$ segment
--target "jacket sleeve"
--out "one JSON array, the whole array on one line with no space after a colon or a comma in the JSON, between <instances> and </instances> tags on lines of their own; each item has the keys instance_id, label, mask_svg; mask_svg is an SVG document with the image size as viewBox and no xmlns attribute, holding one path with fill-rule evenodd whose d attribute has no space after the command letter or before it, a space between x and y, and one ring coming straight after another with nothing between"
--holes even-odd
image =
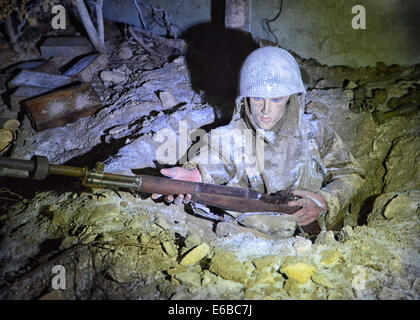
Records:
<instances>
[{"instance_id":1,"label":"jacket sleeve","mask_svg":"<svg viewBox=\"0 0 420 320\"><path fill-rule=\"evenodd\" d=\"M328 229L336 229L340 227L342 223L344 214L343 210L348 206L351 200L364 181L364 171L356 160L344 144L342 140L334 130L323 122L322 125L323 127L320 144L320 156L325 169L324 185L318 193L324 198L328 206L328 211L325 222Z\"/></svg>"},{"instance_id":2,"label":"jacket sleeve","mask_svg":"<svg viewBox=\"0 0 420 320\"><path fill-rule=\"evenodd\" d=\"M233 162L230 158L230 155L223 154L224 148L217 149L211 146L219 145L218 141L211 141L211 137L217 137L219 133L216 129L202 137L201 145L199 148L199 143L191 147L188 154L190 158L182 167L189 169L198 168L201 174L201 179L203 183L208 183L221 185L230 181L234 175L235 169Z\"/></svg>"}]
</instances>

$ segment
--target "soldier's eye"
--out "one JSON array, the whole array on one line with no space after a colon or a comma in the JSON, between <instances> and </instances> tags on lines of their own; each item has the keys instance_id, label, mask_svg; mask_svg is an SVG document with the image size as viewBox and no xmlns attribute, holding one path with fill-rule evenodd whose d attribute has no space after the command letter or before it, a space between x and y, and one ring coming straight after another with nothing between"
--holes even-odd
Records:
<instances>
[{"instance_id":1,"label":"soldier's eye","mask_svg":"<svg viewBox=\"0 0 420 320\"><path fill-rule=\"evenodd\" d=\"M260 97L254 97L252 98L256 101L261 101L264 99Z\"/></svg>"},{"instance_id":2,"label":"soldier's eye","mask_svg":"<svg viewBox=\"0 0 420 320\"><path fill-rule=\"evenodd\" d=\"M274 98L270 100L274 101L272 102L278 103L282 100L279 98Z\"/></svg>"}]
</instances>

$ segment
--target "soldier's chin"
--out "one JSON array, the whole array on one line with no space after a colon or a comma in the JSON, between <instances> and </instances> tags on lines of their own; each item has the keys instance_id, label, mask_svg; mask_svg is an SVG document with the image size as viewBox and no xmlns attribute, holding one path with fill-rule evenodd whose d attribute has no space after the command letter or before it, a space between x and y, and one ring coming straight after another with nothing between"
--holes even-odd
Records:
<instances>
[{"instance_id":1,"label":"soldier's chin","mask_svg":"<svg viewBox=\"0 0 420 320\"><path fill-rule=\"evenodd\" d=\"M266 130L270 130L274 125L274 121L267 122L259 121L258 122L258 126L262 129Z\"/></svg>"}]
</instances>

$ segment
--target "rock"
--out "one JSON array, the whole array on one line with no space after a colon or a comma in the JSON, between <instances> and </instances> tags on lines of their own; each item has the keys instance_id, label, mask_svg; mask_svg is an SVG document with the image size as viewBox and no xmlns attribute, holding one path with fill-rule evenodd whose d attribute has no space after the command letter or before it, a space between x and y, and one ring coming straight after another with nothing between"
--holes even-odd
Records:
<instances>
[{"instance_id":1,"label":"rock","mask_svg":"<svg viewBox=\"0 0 420 320\"><path fill-rule=\"evenodd\" d=\"M290 279L295 279L301 284L303 284L307 282L316 271L315 267L308 264L301 262L297 262L299 263L286 264L288 265L282 267L279 272L286 274L286 276Z\"/></svg>"},{"instance_id":2,"label":"rock","mask_svg":"<svg viewBox=\"0 0 420 320\"><path fill-rule=\"evenodd\" d=\"M211 260L209 270L227 280L232 280L238 282L244 283L248 282L247 272L244 266L236 257L236 256L231 253L227 252L217 252Z\"/></svg>"},{"instance_id":3,"label":"rock","mask_svg":"<svg viewBox=\"0 0 420 320\"><path fill-rule=\"evenodd\" d=\"M269 255L264 257L256 259L255 259L252 261L258 271L263 271L267 269L270 269L275 268L275 267L279 260L279 257L275 255Z\"/></svg>"},{"instance_id":4,"label":"rock","mask_svg":"<svg viewBox=\"0 0 420 320\"><path fill-rule=\"evenodd\" d=\"M312 246L312 242L310 240L302 238L299 238L298 240L294 242L293 247L297 253L304 253L310 250Z\"/></svg>"},{"instance_id":5,"label":"rock","mask_svg":"<svg viewBox=\"0 0 420 320\"><path fill-rule=\"evenodd\" d=\"M397 139L385 160L386 174L383 179L385 186L384 192L404 192L407 190L420 190L420 160L418 162L420 146L420 136L409 136ZM404 167L404 171L400 170Z\"/></svg>"},{"instance_id":6,"label":"rock","mask_svg":"<svg viewBox=\"0 0 420 320\"><path fill-rule=\"evenodd\" d=\"M283 288L291 297L296 296L300 293L301 289L299 285L299 281L293 278L287 280Z\"/></svg>"},{"instance_id":7,"label":"rock","mask_svg":"<svg viewBox=\"0 0 420 320\"><path fill-rule=\"evenodd\" d=\"M113 83L121 83L126 81L126 74L119 71L107 71L105 70L101 72L100 76L103 82L107 81Z\"/></svg>"},{"instance_id":8,"label":"rock","mask_svg":"<svg viewBox=\"0 0 420 320\"><path fill-rule=\"evenodd\" d=\"M58 56L69 58L77 57L88 53L92 51L92 46L87 38L83 37L47 37L40 47L40 50L43 58L47 59L51 57Z\"/></svg>"},{"instance_id":9,"label":"rock","mask_svg":"<svg viewBox=\"0 0 420 320\"><path fill-rule=\"evenodd\" d=\"M172 268L167 270L168 275L174 276L175 275L186 272L188 269L188 267L186 266L180 265L176 265L176 266Z\"/></svg>"},{"instance_id":10,"label":"rock","mask_svg":"<svg viewBox=\"0 0 420 320\"><path fill-rule=\"evenodd\" d=\"M175 97L169 92L165 91L163 91L159 93L159 98L161 101L163 107L166 108L170 108L175 106L179 103Z\"/></svg>"},{"instance_id":11,"label":"rock","mask_svg":"<svg viewBox=\"0 0 420 320\"><path fill-rule=\"evenodd\" d=\"M194 248L186 254L180 262L181 265L192 265L196 263L205 257L209 253L210 249L210 248L207 243L202 243Z\"/></svg>"},{"instance_id":12,"label":"rock","mask_svg":"<svg viewBox=\"0 0 420 320\"><path fill-rule=\"evenodd\" d=\"M390 270L391 274L398 277L402 277L405 273L405 271L401 261L401 258L396 256L394 256L388 263L388 269Z\"/></svg>"},{"instance_id":13,"label":"rock","mask_svg":"<svg viewBox=\"0 0 420 320\"><path fill-rule=\"evenodd\" d=\"M313 282L323 287L330 288L334 288L334 287L325 276L326 275L314 274L311 278Z\"/></svg>"},{"instance_id":14,"label":"rock","mask_svg":"<svg viewBox=\"0 0 420 320\"><path fill-rule=\"evenodd\" d=\"M185 271L187 272L180 273L175 275L175 278L179 280L182 284L189 286L193 286L198 287L201 285L201 278L199 273L191 271Z\"/></svg>"},{"instance_id":15,"label":"rock","mask_svg":"<svg viewBox=\"0 0 420 320\"><path fill-rule=\"evenodd\" d=\"M321 252L321 259L320 261L321 265L329 267L335 266L337 264L343 259L343 257L342 253L335 249L329 249Z\"/></svg>"},{"instance_id":16,"label":"rock","mask_svg":"<svg viewBox=\"0 0 420 320\"><path fill-rule=\"evenodd\" d=\"M352 227L348 225L345 225L340 231L339 236L338 236L340 241L344 242L352 238L354 232Z\"/></svg>"},{"instance_id":17,"label":"rock","mask_svg":"<svg viewBox=\"0 0 420 320\"><path fill-rule=\"evenodd\" d=\"M195 234L191 234L186 238L184 242L186 247L188 248L192 248L199 245L201 242L201 240L199 236Z\"/></svg>"},{"instance_id":18,"label":"rock","mask_svg":"<svg viewBox=\"0 0 420 320\"><path fill-rule=\"evenodd\" d=\"M276 279L274 278L272 273L267 271L265 271L258 274L256 280L254 281L258 284L274 284L276 283Z\"/></svg>"},{"instance_id":19,"label":"rock","mask_svg":"<svg viewBox=\"0 0 420 320\"><path fill-rule=\"evenodd\" d=\"M7 129L0 129L0 151L1 153L5 153L9 148L11 146L12 142L14 139L14 135L12 131Z\"/></svg>"},{"instance_id":20,"label":"rock","mask_svg":"<svg viewBox=\"0 0 420 320\"><path fill-rule=\"evenodd\" d=\"M154 225L155 225L165 230L166 230L170 227L169 226L165 220L161 217L159 217L154 221Z\"/></svg>"},{"instance_id":21,"label":"rock","mask_svg":"<svg viewBox=\"0 0 420 320\"><path fill-rule=\"evenodd\" d=\"M401 193L385 193L376 198L373 207L371 214L368 217L368 222L371 222L375 220L383 220L384 218L388 220L392 219L398 216L408 216L414 214L419 206L420 206L420 202L415 199L410 198L407 194Z\"/></svg>"},{"instance_id":22,"label":"rock","mask_svg":"<svg viewBox=\"0 0 420 320\"><path fill-rule=\"evenodd\" d=\"M40 300L65 300L65 298L62 290L53 290L46 294L45 294L38 299Z\"/></svg>"},{"instance_id":23,"label":"rock","mask_svg":"<svg viewBox=\"0 0 420 320\"><path fill-rule=\"evenodd\" d=\"M342 294L335 292L333 292L328 295L327 300L346 300L346 296L345 298Z\"/></svg>"},{"instance_id":24,"label":"rock","mask_svg":"<svg viewBox=\"0 0 420 320\"><path fill-rule=\"evenodd\" d=\"M388 95L388 93L386 89L376 89L374 90L373 91L373 98L377 104L382 104L386 102Z\"/></svg>"},{"instance_id":25,"label":"rock","mask_svg":"<svg viewBox=\"0 0 420 320\"><path fill-rule=\"evenodd\" d=\"M321 231L318 235L314 242L317 244L331 244L336 243L336 242L333 231Z\"/></svg>"},{"instance_id":26,"label":"rock","mask_svg":"<svg viewBox=\"0 0 420 320\"><path fill-rule=\"evenodd\" d=\"M129 48L127 47L123 47L118 54L118 56L120 59L127 60L131 59L133 55L133 51Z\"/></svg>"},{"instance_id":27,"label":"rock","mask_svg":"<svg viewBox=\"0 0 420 320\"><path fill-rule=\"evenodd\" d=\"M163 250L170 256L176 256L178 255L178 251L176 247L175 248L175 244L170 241L165 241L161 243Z\"/></svg>"},{"instance_id":28,"label":"rock","mask_svg":"<svg viewBox=\"0 0 420 320\"><path fill-rule=\"evenodd\" d=\"M98 222L99 221L106 220L118 217L120 213L120 210L118 206L114 204L104 204L106 205L97 206L91 214L88 220L92 223Z\"/></svg>"},{"instance_id":29,"label":"rock","mask_svg":"<svg viewBox=\"0 0 420 320\"><path fill-rule=\"evenodd\" d=\"M420 295L420 278L416 278L413 283L411 289L418 295Z\"/></svg>"},{"instance_id":30,"label":"rock","mask_svg":"<svg viewBox=\"0 0 420 320\"><path fill-rule=\"evenodd\" d=\"M357 83L355 81L351 80L350 80L345 87L346 90L352 90L358 87Z\"/></svg>"},{"instance_id":31,"label":"rock","mask_svg":"<svg viewBox=\"0 0 420 320\"><path fill-rule=\"evenodd\" d=\"M378 299L381 300L400 300L404 298L405 297L404 293L398 290L393 289L386 287L382 289L382 290L378 295Z\"/></svg>"},{"instance_id":32,"label":"rock","mask_svg":"<svg viewBox=\"0 0 420 320\"><path fill-rule=\"evenodd\" d=\"M22 70L11 80L9 81L8 85L12 88L20 86L25 86L42 88L49 89L54 89L71 83L71 78L66 76L46 73L29 70Z\"/></svg>"},{"instance_id":33,"label":"rock","mask_svg":"<svg viewBox=\"0 0 420 320\"><path fill-rule=\"evenodd\" d=\"M105 69L108 63L108 56L106 53L102 53L88 66L78 73L78 76L82 81L87 82L91 82L94 76L98 75L99 71Z\"/></svg>"}]
</instances>

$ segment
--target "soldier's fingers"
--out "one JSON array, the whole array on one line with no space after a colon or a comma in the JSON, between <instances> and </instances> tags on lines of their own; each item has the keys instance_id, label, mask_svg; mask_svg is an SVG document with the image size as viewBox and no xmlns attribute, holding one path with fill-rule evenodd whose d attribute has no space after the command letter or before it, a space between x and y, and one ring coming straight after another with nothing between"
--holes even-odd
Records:
<instances>
[{"instance_id":1,"label":"soldier's fingers","mask_svg":"<svg viewBox=\"0 0 420 320\"><path fill-rule=\"evenodd\" d=\"M159 194L154 193L154 194L151 195L151 198L154 200L159 198L163 195Z\"/></svg>"},{"instance_id":2,"label":"soldier's fingers","mask_svg":"<svg viewBox=\"0 0 420 320\"><path fill-rule=\"evenodd\" d=\"M290 206L300 206L304 207L308 202L307 199L300 199L292 201L291 201L287 204Z\"/></svg>"},{"instance_id":3,"label":"soldier's fingers","mask_svg":"<svg viewBox=\"0 0 420 320\"><path fill-rule=\"evenodd\" d=\"M184 195L182 194L180 194L175 198L174 203L174 204L179 205L181 204L184 198Z\"/></svg>"},{"instance_id":4,"label":"soldier's fingers","mask_svg":"<svg viewBox=\"0 0 420 320\"><path fill-rule=\"evenodd\" d=\"M183 202L186 204L187 204L191 201L192 197L192 195L191 194L187 194L185 197Z\"/></svg>"},{"instance_id":5,"label":"soldier's fingers","mask_svg":"<svg viewBox=\"0 0 420 320\"><path fill-rule=\"evenodd\" d=\"M293 215L299 218L300 219L308 213L309 212L305 209L300 209L302 210L299 210L293 213L292 215Z\"/></svg>"},{"instance_id":6,"label":"soldier's fingers","mask_svg":"<svg viewBox=\"0 0 420 320\"><path fill-rule=\"evenodd\" d=\"M171 202L175 199L174 198L172 195L167 195L165 198L166 201L170 203Z\"/></svg>"}]
</instances>

